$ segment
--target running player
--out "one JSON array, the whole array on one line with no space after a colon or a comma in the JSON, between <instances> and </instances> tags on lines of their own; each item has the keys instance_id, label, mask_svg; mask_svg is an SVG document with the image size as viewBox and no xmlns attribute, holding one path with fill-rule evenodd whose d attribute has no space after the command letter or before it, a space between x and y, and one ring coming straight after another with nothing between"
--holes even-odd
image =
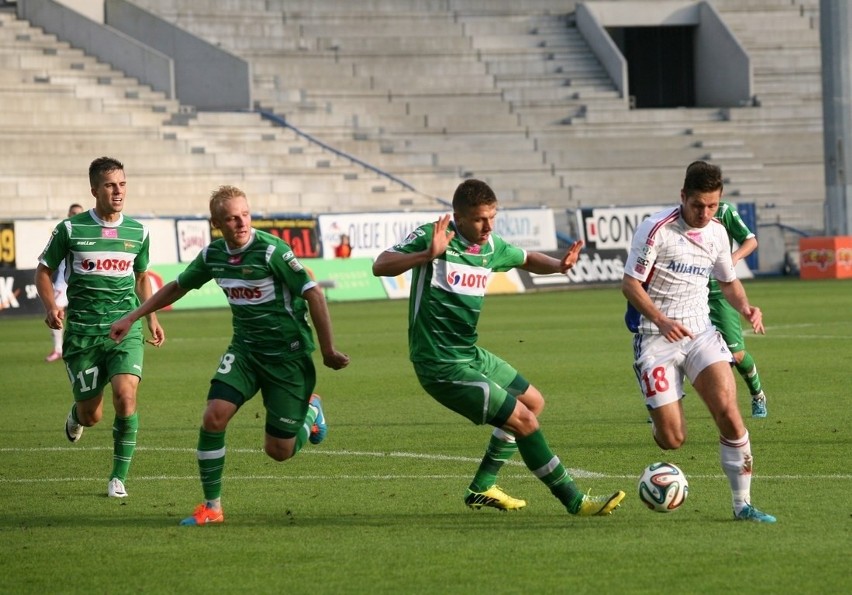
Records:
<instances>
[{"instance_id":1,"label":"running player","mask_svg":"<svg viewBox=\"0 0 852 595\"><path fill-rule=\"evenodd\" d=\"M496 485L496 477L503 464L518 451L526 465L551 491L571 514L583 516L608 515L619 505L625 494L621 491L594 497L585 495L575 483L558 457L553 454L539 426L538 417L544 406L543 395L508 363L477 345L477 326L486 291L487 280L492 272L520 268L537 274L564 273L576 263L583 242L575 242L560 260L538 252L530 252L511 245L493 232L498 198L485 182L469 179L458 186L453 199L453 218L446 214L436 222L416 228L406 239L379 255L372 268L375 276L396 276L412 269L412 291L409 303L409 349L415 372L423 389L442 405L479 425L488 424L495 427L481 464L463 498L468 507L477 509L486 506L504 510L521 509L527 502L510 496Z\"/></svg>"},{"instance_id":2,"label":"running player","mask_svg":"<svg viewBox=\"0 0 852 595\"><path fill-rule=\"evenodd\" d=\"M84 427L92 427L102 419L104 387L111 383L115 418L113 424L113 466L107 488L108 497L126 498L125 483L135 449L138 426L137 405L137 388L142 376L144 344L141 323L129 330L129 340L120 346L108 339L110 324L151 296L151 286L146 272L149 264L149 236L146 226L122 214L126 196L126 178L123 164L113 158L101 157L91 163L89 169L91 192L95 199L95 207L58 224L39 259L35 275L35 284L47 314L45 321L49 328L59 330L65 327L62 354L71 383L74 401L65 423L65 435L73 443L80 441ZM55 300L52 276L64 261L67 265L68 316ZM155 315L147 318L152 344L159 347L166 337Z\"/></svg>"},{"instance_id":3,"label":"running player","mask_svg":"<svg viewBox=\"0 0 852 595\"><path fill-rule=\"evenodd\" d=\"M330 318L322 288L310 278L288 244L271 234L252 228L248 200L241 190L232 186L223 186L212 193L210 201L211 223L223 234L199 253L176 280L167 284L143 304L112 325L110 336L120 343L136 320L169 305L213 279L224 292L232 311L234 334L211 381L199 435L197 455L204 500L180 525L196 526L224 521L221 497L225 455L225 434L228 423L242 406L260 390L266 412L264 451L275 461L284 461L295 455L308 440L316 445L326 437L327 427L319 397L313 394L316 372L311 354L315 349L311 329L307 321L308 311L315 328L325 366L338 370L348 366L349 357L335 349Z\"/></svg>"},{"instance_id":4,"label":"running player","mask_svg":"<svg viewBox=\"0 0 852 595\"><path fill-rule=\"evenodd\" d=\"M665 450L679 448L686 440L686 423L681 399L683 376L688 378L708 408L719 430L721 466L730 483L734 519L773 523L776 517L760 511L749 502L753 461L749 436L737 406L735 380L731 370L732 354L710 321L708 301L708 278L715 277L725 297L736 310L749 320L755 332L764 333L761 310L750 304L741 283L736 279L728 236L723 226L715 218L723 188L721 169L699 160L689 165L681 192L681 205L652 215L637 227L625 267L621 290L629 302L628 324L634 331L634 370L652 420L653 436L658 445Z\"/></svg>"},{"instance_id":5,"label":"running player","mask_svg":"<svg viewBox=\"0 0 852 595\"><path fill-rule=\"evenodd\" d=\"M747 385L751 396L751 410L753 418L763 418L767 417L766 397L763 391L759 374L753 358L746 350L742 330L740 314L725 299L717 281L711 277L709 284L709 296L710 320L721 334L733 355L736 369ZM732 253L732 261L734 266L754 251L758 245L755 235L746 225L733 205L726 202L720 202L716 217L720 221L727 232L730 240L736 241L739 245Z\"/></svg>"}]
</instances>

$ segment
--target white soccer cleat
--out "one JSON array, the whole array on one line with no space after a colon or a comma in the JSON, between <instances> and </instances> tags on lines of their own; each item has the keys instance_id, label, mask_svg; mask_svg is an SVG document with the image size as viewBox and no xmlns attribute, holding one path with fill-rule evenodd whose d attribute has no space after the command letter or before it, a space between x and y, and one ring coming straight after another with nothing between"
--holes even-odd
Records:
<instances>
[{"instance_id":1,"label":"white soccer cleat","mask_svg":"<svg viewBox=\"0 0 852 595\"><path fill-rule=\"evenodd\" d=\"M65 429L66 437L70 442L75 443L81 438L84 429L83 425L74 422L71 412L70 411L66 420Z\"/></svg>"},{"instance_id":2,"label":"white soccer cleat","mask_svg":"<svg viewBox=\"0 0 852 595\"><path fill-rule=\"evenodd\" d=\"M123 483L120 479L116 478L112 478L108 484L108 497L113 498L126 498L128 495L126 491L125 487Z\"/></svg>"}]
</instances>

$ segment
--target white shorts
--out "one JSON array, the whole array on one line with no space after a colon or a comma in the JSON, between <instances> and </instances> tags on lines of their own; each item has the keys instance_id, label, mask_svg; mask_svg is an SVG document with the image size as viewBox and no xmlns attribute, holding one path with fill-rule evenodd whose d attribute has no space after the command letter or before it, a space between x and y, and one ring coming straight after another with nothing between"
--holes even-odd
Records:
<instances>
[{"instance_id":1,"label":"white shorts","mask_svg":"<svg viewBox=\"0 0 852 595\"><path fill-rule=\"evenodd\" d=\"M654 409L681 399L683 395L683 379L685 375L694 384L696 377L707 367L718 362L734 363L733 356L720 334L714 328L695 335L694 339L686 338L674 343L669 342L663 335L635 335L634 340L635 372L648 409Z\"/></svg>"}]
</instances>

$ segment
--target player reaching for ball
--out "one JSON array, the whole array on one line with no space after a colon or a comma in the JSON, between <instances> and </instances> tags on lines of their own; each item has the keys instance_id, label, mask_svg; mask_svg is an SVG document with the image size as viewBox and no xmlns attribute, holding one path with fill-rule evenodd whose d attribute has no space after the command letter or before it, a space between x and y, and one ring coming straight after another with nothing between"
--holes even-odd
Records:
<instances>
[{"instance_id":1,"label":"player reaching for ball","mask_svg":"<svg viewBox=\"0 0 852 595\"><path fill-rule=\"evenodd\" d=\"M178 277L112 326L110 336L120 343L135 320L169 305L213 279L225 293L232 312L234 335L211 380L197 446L197 459L205 500L180 524L193 526L224 522L221 495L226 450L225 434L228 423L242 406L260 390L266 412L264 451L272 460L285 461L298 453L307 440L316 445L326 437L327 425L319 397L313 393L316 382L316 371L311 354L315 349L312 332L307 320L308 312L314 326L325 366L337 370L348 366L349 357L335 349L331 321L323 291L299 262L289 245L271 234L253 229L247 198L241 190L232 186L222 186L211 194L210 204L211 222L224 236L207 245Z\"/></svg>"},{"instance_id":2,"label":"player reaching for ball","mask_svg":"<svg viewBox=\"0 0 852 595\"><path fill-rule=\"evenodd\" d=\"M634 333L634 370L651 417L654 439L662 449L677 449L686 441L686 425L682 403L683 375L688 378L708 408L719 430L721 466L730 483L734 519L770 523L775 522L775 517L760 511L750 503L750 492L753 461L749 435L737 406L735 381L731 368L733 357L726 343L710 321L708 301L708 278L714 277L728 302L750 322L755 333L764 333L761 310L749 304L744 288L735 275L727 232L715 217L723 191L721 168L698 160L688 166L681 192L681 205L653 214L637 227L625 267L621 290L628 301L627 325Z\"/></svg>"},{"instance_id":3,"label":"player reaching for ball","mask_svg":"<svg viewBox=\"0 0 852 595\"><path fill-rule=\"evenodd\" d=\"M566 273L576 262L583 243L575 241L561 260L538 252L529 252L508 243L493 232L498 198L485 182L469 179L458 186L453 197L453 219L448 215L416 229L403 241L380 254L372 267L375 276L396 276L412 269L412 288L409 303L409 351L416 375L423 389L442 405L479 425L493 425L494 429L480 466L466 492L464 502L471 508L491 507L502 510L521 509L527 502L508 495L496 485L497 473L517 451L531 472L542 481L571 514L582 516L607 516L619 505L625 494L621 490L602 496L587 496L577 486L558 457L552 452L539 425L538 416L544 408L543 395L508 363L477 345L477 326L486 291L487 281L492 271L507 271L517 267L536 274Z\"/></svg>"}]
</instances>

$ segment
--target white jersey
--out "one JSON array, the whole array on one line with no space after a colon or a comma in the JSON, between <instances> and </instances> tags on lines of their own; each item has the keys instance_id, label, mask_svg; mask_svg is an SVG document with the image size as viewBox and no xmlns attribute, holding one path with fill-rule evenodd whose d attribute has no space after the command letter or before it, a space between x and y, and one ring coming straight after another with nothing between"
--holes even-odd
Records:
<instances>
[{"instance_id":1,"label":"white jersey","mask_svg":"<svg viewBox=\"0 0 852 595\"><path fill-rule=\"evenodd\" d=\"M696 334L713 327L709 317L708 294L708 281L711 277L724 282L736 280L728 234L720 222L714 219L704 228L691 228L680 215L680 206L659 212L647 218L637 227L624 270L625 274L640 280L655 306L667 317L679 322ZM659 328L633 309L628 315L628 327L641 334L660 334Z\"/></svg>"}]
</instances>

